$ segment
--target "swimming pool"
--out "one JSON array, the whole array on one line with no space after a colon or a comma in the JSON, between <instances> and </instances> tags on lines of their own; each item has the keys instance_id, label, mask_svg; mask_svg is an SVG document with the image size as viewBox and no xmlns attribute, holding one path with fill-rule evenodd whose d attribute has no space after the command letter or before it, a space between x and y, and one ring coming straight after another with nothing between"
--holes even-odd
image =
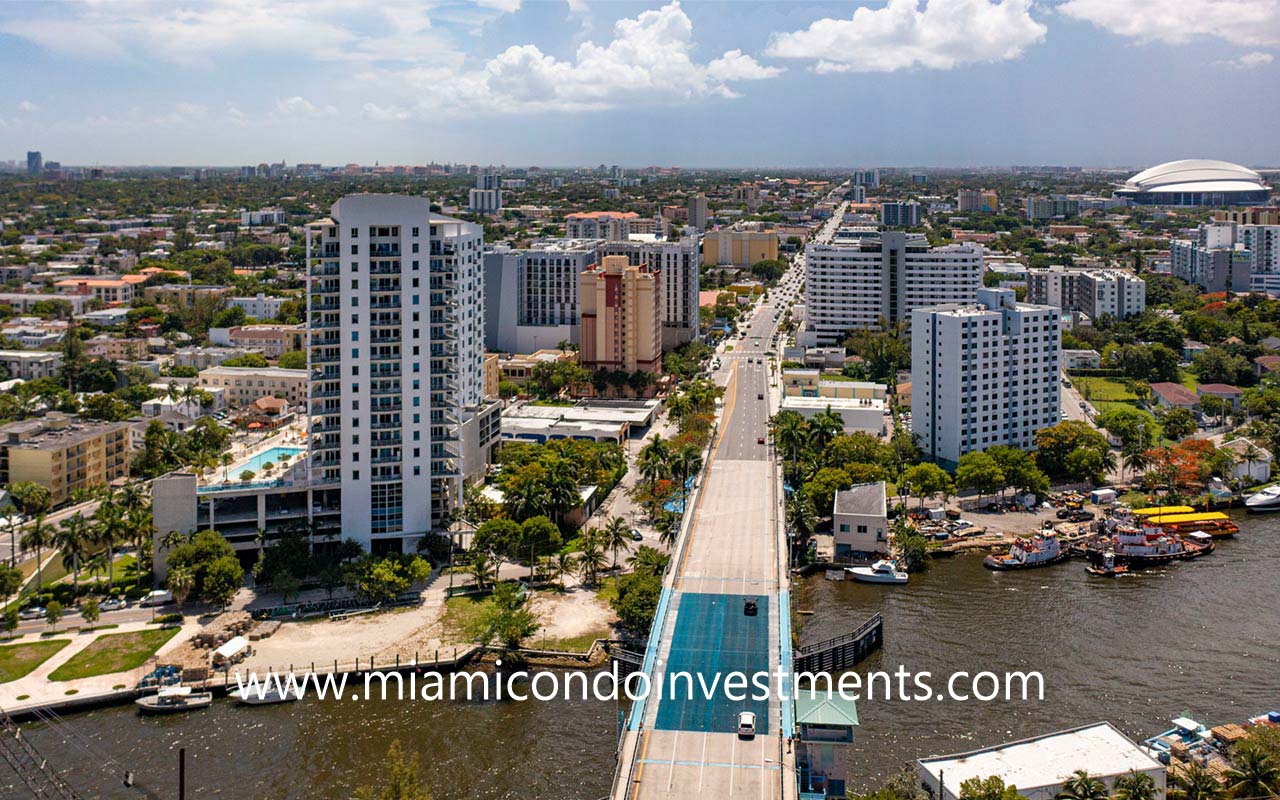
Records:
<instances>
[{"instance_id":1,"label":"swimming pool","mask_svg":"<svg viewBox=\"0 0 1280 800\"><path fill-rule=\"evenodd\" d=\"M293 447L283 447L277 446L258 454L237 467L237 471L249 470L260 473L265 463L270 463L278 467L286 456L292 458L303 452L303 448Z\"/></svg>"}]
</instances>

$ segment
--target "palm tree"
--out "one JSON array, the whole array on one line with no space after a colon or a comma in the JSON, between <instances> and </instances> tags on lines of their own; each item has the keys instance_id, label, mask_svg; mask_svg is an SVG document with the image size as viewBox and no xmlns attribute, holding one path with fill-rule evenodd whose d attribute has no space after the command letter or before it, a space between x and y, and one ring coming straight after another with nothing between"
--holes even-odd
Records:
<instances>
[{"instance_id":1,"label":"palm tree","mask_svg":"<svg viewBox=\"0 0 1280 800\"><path fill-rule=\"evenodd\" d=\"M1227 789L1231 796L1239 798L1273 796L1280 793L1280 769L1262 747L1247 742L1234 750L1232 754L1233 768L1226 773Z\"/></svg>"},{"instance_id":2,"label":"palm tree","mask_svg":"<svg viewBox=\"0 0 1280 800\"><path fill-rule=\"evenodd\" d=\"M843 419L828 406L825 411L816 414L808 421L809 436L816 452L820 452L837 436L843 432Z\"/></svg>"},{"instance_id":3,"label":"palm tree","mask_svg":"<svg viewBox=\"0 0 1280 800\"><path fill-rule=\"evenodd\" d=\"M1246 445L1242 451L1241 455L1247 466L1247 474L1252 479L1252 465L1262 456L1262 451L1250 440L1246 440Z\"/></svg>"},{"instance_id":4,"label":"palm tree","mask_svg":"<svg viewBox=\"0 0 1280 800\"><path fill-rule=\"evenodd\" d=\"M477 589L484 589L496 575L495 564L488 554L483 551L473 551L471 555L470 572L471 570Z\"/></svg>"},{"instance_id":5,"label":"palm tree","mask_svg":"<svg viewBox=\"0 0 1280 800\"><path fill-rule=\"evenodd\" d=\"M680 530L682 518L674 513L662 511L655 523L658 530L660 543L669 549L674 547Z\"/></svg>"},{"instance_id":6,"label":"palm tree","mask_svg":"<svg viewBox=\"0 0 1280 800\"><path fill-rule=\"evenodd\" d=\"M629 537L629 531L625 518L618 516L614 516L603 527L601 542L602 547L612 552L613 560L613 568L617 568L618 558L618 551L627 549Z\"/></svg>"},{"instance_id":7,"label":"palm tree","mask_svg":"<svg viewBox=\"0 0 1280 800\"><path fill-rule=\"evenodd\" d=\"M660 479L669 474L669 466L670 450L668 444L658 435L640 450L637 459L637 468L644 479L650 483L651 488Z\"/></svg>"},{"instance_id":8,"label":"palm tree","mask_svg":"<svg viewBox=\"0 0 1280 800\"><path fill-rule=\"evenodd\" d=\"M564 577L574 572L578 567L576 555L568 552L560 552L547 558L547 577L559 585L564 590Z\"/></svg>"},{"instance_id":9,"label":"palm tree","mask_svg":"<svg viewBox=\"0 0 1280 800\"><path fill-rule=\"evenodd\" d=\"M1223 788L1213 773L1193 762L1174 776L1175 787L1168 792L1169 796L1175 800L1219 800L1223 794Z\"/></svg>"},{"instance_id":10,"label":"palm tree","mask_svg":"<svg viewBox=\"0 0 1280 800\"><path fill-rule=\"evenodd\" d=\"M50 531L44 526L45 514L42 512L37 514L34 518L31 526L22 537L22 545L24 549L34 549L36 553L36 589L38 594L41 587L42 573L42 550L51 544Z\"/></svg>"},{"instance_id":11,"label":"palm tree","mask_svg":"<svg viewBox=\"0 0 1280 800\"><path fill-rule=\"evenodd\" d=\"M1131 475L1135 472L1143 472L1149 465L1149 460L1146 454L1146 449L1141 446L1140 442L1131 447L1126 447L1122 452L1123 461L1126 472Z\"/></svg>"},{"instance_id":12,"label":"palm tree","mask_svg":"<svg viewBox=\"0 0 1280 800\"><path fill-rule=\"evenodd\" d=\"M48 488L40 484L29 481L21 481L8 485L8 490L15 504L24 516L31 517L48 513L52 507L52 494ZM17 555L16 550L16 538L11 541L11 559L12 565L16 566Z\"/></svg>"},{"instance_id":13,"label":"palm tree","mask_svg":"<svg viewBox=\"0 0 1280 800\"><path fill-rule=\"evenodd\" d=\"M785 460L795 463L808 441L808 425L804 419L799 413L792 411L784 411L777 414L770 420L771 433L776 448L782 452Z\"/></svg>"},{"instance_id":14,"label":"palm tree","mask_svg":"<svg viewBox=\"0 0 1280 800\"><path fill-rule=\"evenodd\" d=\"M62 562L64 567L72 572L73 580L73 590L78 588L78 576L80 568L93 534L91 521L77 512L63 520L54 538L54 544L63 554Z\"/></svg>"},{"instance_id":15,"label":"palm tree","mask_svg":"<svg viewBox=\"0 0 1280 800\"><path fill-rule=\"evenodd\" d=\"M228 452L223 452L218 458L219 463L224 469L224 482L229 481L229 468L234 462L234 457Z\"/></svg>"},{"instance_id":16,"label":"palm tree","mask_svg":"<svg viewBox=\"0 0 1280 800\"><path fill-rule=\"evenodd\" d=\"M96 528L96 541L105 549L107 558L108 592L110 592L113 583L114 563L114 549L117 544L127 540L128 524L126 513L123 507L112 503L101 503L93 515L98 524Z\"/></svg>"},{"instance_id":17,"label":"palm tree","mask_svg":"<svg viewBox=\"0 0 1280 800\"><path fill-rule=\"evenodd\" d=\"M818 522L817 515L812 503L802 488L793 493L786 507L787 524L796 534L798 538L807 539L815 530Z\"/></svg>"},{"instance_id":18,"label":"palm tree","mask_svg":"<svg viewBox=\"0 0 1280 800\"><path fill-rule=\"evenodd\" d=\"M669 556L647 546L640 546L627 561L635 573L657 576L661 575L670 560Z\"/></svg>"},{"instance_id":19,"label":"palm tree","mask_svg":"<svg viewBox=\"0 0 1280 800\"><path fill-rule=\"evenodd\" d=\"M577 469L572 461L554 456L545 460L546 477L544 482L547 505L554 514L557 523L563 520L564 515L581 503L581 499Z\"/></svg>"},{"instance_id":20,"label":"palm tree","mask_svg":"<svg viewBox=\"0 0 1280 800\"><path fill-rule=\"evenodd\" d=\"M605 564L605 557L604 550L599 541L599 535L596 529L589 529L582 539L582 550L578 558L578 563L580 574L586 583L595 584L598 574Z\"/></svg>"},{"instance_id":21,"label":"palm tree","mask_svg":"<svg viewBox=\"0 0 1280 800\"><path fill-rule=\"evenodd\" d=\"M194 576L189 569L182 567L176 567L168 573L166 580L166 587L173 597L181 614L185 600L194 587Z\"/></svg>"},{"instance_id":22,"label":"palm tree","mask_svg":"<svg viewBox=\"0 0 1280 800\"><path fill-rule=\"evenodd\" d=\"M1107 800L1108 794L1105 784L1100 779L1090 776L1086 770L1076 770L1071 777L1063 785L1062 789L1056 796L1057 800Z\"/></svg>"},{"instance_id":23,"label":"palm tree","mask_svg":"<svg viewBox=\"0 0 1280 800\"><path fill-rule=\"evenodd\" d=\"M1132 771L1116 779L1114 796L1115 800L1155 800L1155 790L1154 781L1148 773Z\"/></svg>"},{"instance_id":24,"label":"palm tree","mask_svg":"<svg viewBox=\"0 0 1280 800\"><path fill-rule=\"evenodd\" d=\"M681 477L681 492L687 491L687 485L690 476L695 474L702 468L702 460L699 448L693 444L688 444L673 454L671 460L671 468Z\"/></svg>"}]
</instances>

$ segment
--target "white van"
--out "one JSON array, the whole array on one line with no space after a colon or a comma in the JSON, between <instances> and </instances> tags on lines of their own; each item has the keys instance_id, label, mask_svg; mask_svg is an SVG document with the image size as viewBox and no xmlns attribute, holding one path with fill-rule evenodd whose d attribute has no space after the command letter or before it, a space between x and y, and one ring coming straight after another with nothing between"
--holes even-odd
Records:
<instances>
[{"instance_id":1,"label":"white van","mask_svg":"<svg viewBox=\"0 0 1280 800\"><path fill-rule=\"evenodd\" d=\"M173 602L173 596L171 592L164 590L154 590L148 594L141 600L140 605L144 607L165 605L165 604Z\"/></svg>"}]
</instances>

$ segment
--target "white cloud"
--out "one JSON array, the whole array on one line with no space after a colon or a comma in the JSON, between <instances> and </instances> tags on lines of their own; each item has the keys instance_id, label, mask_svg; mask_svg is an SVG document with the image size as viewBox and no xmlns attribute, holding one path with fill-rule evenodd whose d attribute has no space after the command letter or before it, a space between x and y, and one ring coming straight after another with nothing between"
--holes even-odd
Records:
<instances>
[{"instance_id":1,"label":"white cloud","mask_svg":"<svg viewBox=\"0 0 1280 800\"><path fill-rule=\"evenodd\" d=\"M289 117L319 117L332 116L338 114L338 109L332 105L327 105L320 106L301 96L295 96L276 101L275 111L277 115Z\"/></svg>"},{"instance_id":2,"label":"white cloud","mask_svg":"<svg viewBox=\"0 0 1280 800\"><path fill-rule=\"evenodd\" d=\"M64 14L48 16L0 16L0 32L24 38L60 55L93 59L130 60L152 59L185 66L205 66L248 53L284 54L322 61L448 61L462 58L454 42L444 33L433 30L423 2L365 0L304 2L300 0L260 0L251 4L233 0L209 0L187 5L160 3L149 0L88 1L60 6Z\"/></svg>"},{"instance_id":3,"label":"white cloud","mask_svg":"<svg viewBox=\"0 0 1280 800\"><path fill-rule=\"evenodd\" d=\"M522 0L476 0L478 6L490 8L506 13L513 13L519 10L522 4Z\"/></svg>"},{"instance_id":4,"label":"white cloud","mask_svg":"<svg viewBox=\"0 0 1280 800\"><path fill-rule=\"evenodd\" d=\"M365 106L366 114L377 114L389 107L412 109L415 114L483 113L496 114L605 110L628 104L648 105L713 96L736 98L732 83L772 78L782 70L764 66L739 50L732 50L704 65L693 60L692 22L675 0L667 5L615 23L612 40L602 46L589 41L579 45L572 59L559 59L530 44L512 46L476 68L442 67L414 67L402 70L374 69L357 74L357 81L365 91L394 95Z\"/></svg>"},{"instance_id":5,"label":"white cloud","mask_svg":"<svg viewBox=\"0 0 1280 800\"><path fill-rule=\"evenodd\" d=\"M1258 51L1254 51L1242 55L1234 59L1217 61L1213 64L1236 69L1250 69L1264 66L1273 62L1274 58L1271 54Z\"/></svg>"},{"instance_id":6,"label":"white cloud","mask_svg":"<svg viewBox=\"0 0 1280 800\"><path fill-rule=\"evenodd\" d=\"M363 105L363 113L366 118L376 121L402 121L413 117L412 110L397 106L381 106L375 103L370 102Z\"/></svg>"},{"instance_id":7,"label":"white cloud","mask_svg":"<svg viewBox=\"0 0 1280 800\"><path fill-rule=\"evenodd\" d=\"M32 113L37 111L41 108L32 101L26 100L22 100L17 105L18 111L24 113Z\"/></svg>"},{"instance_id":8,"label":"white cloud","mask_svg":"<svg viewBox=\"0 0 1280 800\"><path fill-rule=\"evenodd\" d=\"M1047 28L1029 14L1030 0L890 0L885 7L874 9L864 6L856 9L851 19L820 18L804 30L774 34L766 50L767 57L815 60L814 70L820 73L841 72L888 72L915 67L946 70L965 64L1008 60L1020 57L1025 50L1043 39Z\"/></svg>"},{"instance_id":9,"label":"white cloud","mask_svg":"<svg viewBox=\"0 0 1280 800\"><path fill-rule=\"evenodd\" d=\"M1280 3L1275 0L1067 0L1056 7L1058 12L1073 19L1089 22L1112 33L1146 42L1157 41L1180 45L1198 36L1212 36L1236 44L1248 46L1267 46L1280 45Z\"/></svg>"}]
</instances>

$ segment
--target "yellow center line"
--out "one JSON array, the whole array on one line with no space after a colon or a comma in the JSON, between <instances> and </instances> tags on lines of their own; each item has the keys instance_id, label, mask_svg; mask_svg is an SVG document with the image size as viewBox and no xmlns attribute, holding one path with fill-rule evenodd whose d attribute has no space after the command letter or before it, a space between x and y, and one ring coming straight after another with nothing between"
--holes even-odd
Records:
<instances>
[{"instance_id":1,"label":"yellow center line","mask_svg":"<svg viewBox=\"0 0 1280 800\"><path fill-rule=\"evenodd\" d=\"M636 774L630 795L634 799L638 796L648 748L650 731L646 730L643 737L640 754L640 760L639 769Z\"/></svg>"}]
</instances>

